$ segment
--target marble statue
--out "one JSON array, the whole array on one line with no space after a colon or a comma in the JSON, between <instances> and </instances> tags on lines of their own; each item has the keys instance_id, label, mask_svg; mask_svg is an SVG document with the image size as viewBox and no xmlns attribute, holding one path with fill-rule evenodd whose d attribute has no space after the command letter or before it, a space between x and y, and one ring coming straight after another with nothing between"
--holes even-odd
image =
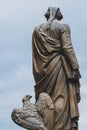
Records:
<instances>
[{"instance_id":1,"label":"marble statue","mask_svg":"<svg viewBox=\"0 0 87 130\"><path fill-rule=\"evenodd\" d=\"M37 104L32 104L30 101L30 100L32 96L28 95L27 95L22 99L23 103L23 108L14 109L12 113L12 120L17 124L20 126L29 130L48 130L49 127L50 129L51 130L52 130L53 124L53 120L52 120L54 116L54 106L53 101L52 101L50 96L46 93L40 93L38 100L36 103Z\"/></svg>"},{"instance_id":2,"label":"marble statue","mask_svg":"<svg viewBox=\"0 0 87 130\"><path fill-rule=\"evenodd\" d=\"M33 63L33 73L35 81L35 95L36 103L32 104L30 101L31 96L27 95L23 100L23 108L13 110L12 114L12 118L14 122L23 127L30 130L78 130L78 126L79 114L78 104L80 101L80 84L79 80L81 76L80 74L78 61L72 44L71 38L71 34L69 25L62 22L63 16L60 10L60 8L50 7L49 7L45 15L45 16L47 20L46 22L40 25L35 27L32 37L32 41Z\"/></svg>"}]
</instances>

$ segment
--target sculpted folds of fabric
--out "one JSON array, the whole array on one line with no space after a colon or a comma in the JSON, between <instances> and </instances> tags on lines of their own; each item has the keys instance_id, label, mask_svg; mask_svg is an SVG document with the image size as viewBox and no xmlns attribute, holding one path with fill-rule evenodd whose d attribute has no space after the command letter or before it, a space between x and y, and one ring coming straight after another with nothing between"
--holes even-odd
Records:
<instances>
[{"instance_id":1,"label":"sculpted folds of fabric","mask_svg":"<svg viewBox=\"0 0 87 130\"><path fill-rule=\"evenodd\" d=\"M52 98L53 101L55 105L55 109L54 124L53 130L70 130L75 127L77 127L77 122L79 115L78 107L78 103L80 99L80 94L79 96L80 91L79 86L80 88L79 80L80 79L78 79L74 81L73 72L73 70L78 69L79 67L77 59L72 45L70 33L70 29L68 25L66 24L64 24L59 21L55 19L51 22L49 30L48 28L47 30L48 23L49 25L49 20L45 23L41 25L36 27L33 33L33 59L33 72L36 83L35 88L35 96L37 101L39 95L41 92L45 92L49 94ZM56 9L52 8L51 11Z\"/></svg>"},{"instance_id":2,"label":"sculpted folds of fabric","mask_svg":"<svg viewBox=\"0 0 87 130\"><path fill-rule=\"evenodd\" d=\"M22 99L23 105L23 107L19 109L14 109L11 116L13 121L20 126L29 130L78 130L78 123L79 115L78 104L80 101L80 84L79 80L80 78L79 65L72 45L70 29L69 25L68 25L60 21L63 17L63 16L59 8L51 7L49 7L45 15L47 21L39 26L35 27L32 37L32 51L33 69L33 73L35 81L35 100L36 98L35 104L31 103L30 98L31 100L32 95L27 95Z\"/></svg>"}]
</instances>

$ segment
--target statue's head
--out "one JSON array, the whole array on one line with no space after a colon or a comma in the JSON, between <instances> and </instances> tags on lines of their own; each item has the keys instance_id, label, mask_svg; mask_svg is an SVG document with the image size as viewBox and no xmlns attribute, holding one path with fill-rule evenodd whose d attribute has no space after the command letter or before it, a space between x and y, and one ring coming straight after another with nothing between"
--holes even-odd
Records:
<instances>
[{"instance_id":1,"label":"statue's head","mask_svg":"<svg viewBox=\"0 0 87 130\"><path fill-rule=\"evenodd\" d=\"M63 19L63 16L60 10L60 8L57 8L57 10L55 16L56 19L59 20Z\"/></svg>"},{"instance_id":2,"label":"statue's head","mask_svg":"<svg viewBox=\"0 0 87 130\"><path fill-rule=\"evenodd\" d=\"M45 16L47 20L50 18L50 8L48 8L48 9L44 16Z\"/></svg>"},{"instance_id":3,"label":"statue's head","mask_svg":"<svg viewBox=\"0 0 87 130\"><path fill-rule=\"evenodd\" d=\"M23 104L25 101L28 101L33 97L30 95L26 95L22 100Z\"/></svg>"},{"instance_id":4,"label":"statue's head","mask_svg":"<svg viewBox=\"0 0 87 130\"><path fill-rule=\"evenodd\" d=\"M44 16L46 17L47 21L51 18L55 19L60 20L64 17L63 16L60 10L60 8L53 7L49 7L47 11Z\"/></svg>"}]
</instances>

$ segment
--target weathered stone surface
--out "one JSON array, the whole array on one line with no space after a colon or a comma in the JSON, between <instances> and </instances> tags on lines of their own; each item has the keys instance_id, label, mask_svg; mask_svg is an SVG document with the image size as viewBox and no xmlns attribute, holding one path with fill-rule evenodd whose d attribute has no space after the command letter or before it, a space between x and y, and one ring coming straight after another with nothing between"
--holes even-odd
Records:
<instances>
[{"instance_id":1,"label":"weathered stone surface","mask_svg":"<svg viewBox=\"0 0 87 130\"><path fill-rule=\"evenodd\" d=\"M13 110L12 115L12 119L15 123L24 128L31 130L47 130L48 127L50 127L50 130L52 129L53 123L54 110L54 106L52 101L49 95L45 93L41 93L38 100L36 104L32 104L30 101L31 96L27 95L24 97L22 101L23 101L23 108L15 109Z\"/></svg>"},{"instance_id":2,"label":"weathered stone surface","mask_svg":"<svg viewBox=\"0 0 87 130\"><path fill-rule=\"evenodd\" d=\"M14 122L18 124L18 125L30 130L78 130L78 123L79 115L78 104L80 101L80 85L79 78L80 80L79 64L77 59L75 53L74 49L72 45L70 29L69 25L65 24L66 23L61 22L63 16L59 8L51 7L49 7L45 15L47 21L39 26L35 27L32 37L33 65L33 73L35 81L35 93L36 103L32 104L30 101L31 96L28 95L23 98L23 108L13 110L12 114L12 118Z\"/></svg>"}]
</instances>

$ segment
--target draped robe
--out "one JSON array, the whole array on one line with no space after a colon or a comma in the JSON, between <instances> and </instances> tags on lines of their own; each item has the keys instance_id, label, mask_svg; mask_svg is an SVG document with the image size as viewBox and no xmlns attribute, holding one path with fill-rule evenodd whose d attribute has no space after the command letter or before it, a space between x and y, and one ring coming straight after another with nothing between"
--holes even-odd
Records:
<instances>
[{"instance_id":1,"label":"draped robe","mask_svg":"<svg viewBox=\"0 0 87 130\"><path fill-rule=\"evenodd\" d=\"M73 82L68 79L73 79L73 70L79 68L78 62L73 48L70 36L70 29L68 25L64 24L62 24L56 20L54 20L51 24L51 25L48 31L46 28L46 23L36 27L34 30L32 38L33 58L33 71L35 82L35 97L37 101L39 95L41 92L45 92L49 94L54 102L55 107L54 120L54 125L53 130L72 130L72 128L77 127L76 124L77 123L72 120L74 119L78 119L79 115L78 106L77 96L79 93L79 89L80 85L79 84L79 80Z\"/></svg>"}]
</instances>

